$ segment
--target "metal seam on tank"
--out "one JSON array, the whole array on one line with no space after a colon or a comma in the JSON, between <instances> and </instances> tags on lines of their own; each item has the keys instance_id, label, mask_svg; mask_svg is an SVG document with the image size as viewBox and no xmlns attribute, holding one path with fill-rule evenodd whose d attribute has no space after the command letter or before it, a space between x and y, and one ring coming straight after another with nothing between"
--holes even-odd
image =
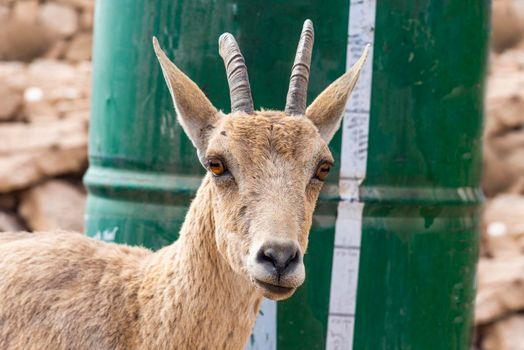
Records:
<instances>
[{"instance_id":1,"label":"metal seam on tank","mask_svg":"<svg viewBox=\"0 0 524 350\"><path fill-rule=\"evenodd\" d=\"M85 183L91 191L101 193L112 190L124 192L130 188L135 192L140 192L153 194L157 193L162 194L169 193L173 195L195 193L200 184L202 177L198 176L187 176L145 171L126 170L95 166L91 165L84 179ZM371 205L376 203L406 205L463 205L467 206L481 204L485 200L482 191L475 187L461 187L457 188L447 187L421 187L417 188L393 186L361 186L358 190L358 198ZM326 201L337 201L344 199L336 192L337 186L327 184L319 200Z\"/></svg>"},{"instance_id":2,"label":"metal seam on tank","mask_svg":"<svg viewBox=\"0 0 524 350\"><path fill-rule=\"evenodd\" d=\"M448 205L452 204L459 205L478 205L484 201L484 196L482 190L476 187L412 187L390 186L363 186L359 188L359 198L367 203L400 204L423 205Z\"/></svg>"}]
</instances>

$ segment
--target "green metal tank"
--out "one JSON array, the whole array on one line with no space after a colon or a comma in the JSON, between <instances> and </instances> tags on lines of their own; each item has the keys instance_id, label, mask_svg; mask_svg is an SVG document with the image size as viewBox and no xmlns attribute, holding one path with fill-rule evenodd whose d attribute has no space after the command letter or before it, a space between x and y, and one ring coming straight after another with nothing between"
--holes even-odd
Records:
<instances>
[{"instance_id":1,"label":"green metal tank","mask_svg":"<svg viewBox=\"0 0 524 350\"><path fill-rule=\"evenodd\" d=\"M248 66L255 107L283 109L298 36L304 19L310 18L315 26L315 43L310 76L309 102L351 65L366 43L372 43L372 52L346 111L343 126L329 146L338 162L318 202L306 257L307 281L288 302L265 302L248 349L390 349L431 350L467 349L471 335L478 242L479 206L483 199L479 188L484 84L490 4L487 0L431 0L241 1L137 0L129 2L96 1L92 111L89 152L90 166L84 180L89 193L86 214L86 234L103 240L141 245L157 249L175 240L190 201L204 173L191 144L176 121L174 108L150 42L155 34L171 59L200 86L216 107L229 111L228 88L222 61L218 55L217 38L226 30L236 36Z\"/></svg>"}]
</instances>

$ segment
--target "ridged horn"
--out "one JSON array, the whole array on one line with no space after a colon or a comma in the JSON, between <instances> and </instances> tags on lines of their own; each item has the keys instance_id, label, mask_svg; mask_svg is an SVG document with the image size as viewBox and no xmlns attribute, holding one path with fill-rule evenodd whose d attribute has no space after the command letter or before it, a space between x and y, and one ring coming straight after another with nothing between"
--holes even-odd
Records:
<instances>
[{"instance_id":1,"label":"ridged horn","mask_svg":"<svg viewBox=\"0 0 524 350\"><path fill-rule=\"evenodd\" d=\"M285 113L288 115L304 115L306 108L308 83L310 71L311 58L314 39L314 34L313 23L308 18L304 23L291 74L289 87L286 102Z\"/></svg>"},{"instance_id":2,"label":"ridged horn","mask_svg":"<svg viewBox=\"0 0 524 350\"><path fill-rule=\"evenodd\" d=\"M252 115L254 109L250 86L248 76L247 69L244 58L241 53L235 38L229 33L223 33L219 39L219 53L223 60L226 70L228 83L230 92L231 106L231 113L241 111Z\"/></svg>"}]
</instances>

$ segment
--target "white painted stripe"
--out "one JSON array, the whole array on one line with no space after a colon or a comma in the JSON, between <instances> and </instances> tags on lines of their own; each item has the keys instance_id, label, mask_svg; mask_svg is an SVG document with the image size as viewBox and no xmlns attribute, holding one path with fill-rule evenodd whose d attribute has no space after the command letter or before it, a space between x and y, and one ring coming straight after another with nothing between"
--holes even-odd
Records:
<instances>
[{"instance_id":1,"label":"white painted stripe","mask_svg":"<svg viewBox=\"0 0 524 350\"><path fill-rule=\"evenodd\" d=\"M341 194L345 200L358 200L358 192L354 186L358 186L365 177L367 158L367 153L369 122L369 114L371 93L374 29L376 0L352 0L350 6L349 28L346 69L350 69L353 64L360 58L366 44L370 43L371 45L368 57L361 72L359 80L349 100L345 113L343 125L341 168ZM348 186L352 187L352 191L346 192Z\"/></svg>"},{"instance_id":2,"label":"white painted stripe","mask_svg":"<svg viewBox=\"0 0 524 350\"><path fill-rule=\"evenodd\" d=\"M276 350L277 346L276 331L277 333L277 302L264 298L261 307L261 312L257 319L251 336L244 350Z\"/></svg>"},{"instance_id":3,"label":"white painted stripe","mask_svg":"<svg viewBox=\"0 0 524 350\"><path fill-rule=\"evenodd\" d=\"M360 78L346 107L343 124L341 154L341 168L339 188L341 200L338 206L338 212L335 230L335 246L333 254L333 260L326 350L351 350L353 346L353 341L361 238L362 234L362 219L364 204L359 201L359 187L365 178L366 174L371 94L373 50L376 4L376 0L351 0L348 34L348 40L346 69L350 69L362 53L366 44L371 44L369 55L361 72Z\"/></svg>"}]
</instances>

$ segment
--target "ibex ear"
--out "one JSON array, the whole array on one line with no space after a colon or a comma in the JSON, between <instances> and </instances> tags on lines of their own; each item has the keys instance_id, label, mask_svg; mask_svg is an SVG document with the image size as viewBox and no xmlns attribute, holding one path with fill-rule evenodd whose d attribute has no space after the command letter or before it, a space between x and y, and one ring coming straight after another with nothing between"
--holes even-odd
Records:
<instances>
[{"instance_id":1,"label":"ibex ear","mask_svg":"<svg viewBox=\"0 0 524 350\"><path fill-rule=\"evenodd\" d=\"M357 81L368 54L369 46L367 46L359 60L354 64L352 68L326 88L313 102L306 110L305 114L317 127L323 139L324 139L328 144L339 127L343 116L346 103Z\"/></svg>"},{"instance_id":2,"label":"ibex ear","mask_svg":"<svg viewBox=\"0 0 524 350\"><path fill-rule=\"evenodd\" d=\"M218 118L217 110L211 103L195 83L190 79L171 62L161 48L155 36L153 42L154 49L160 64L165 79L172 97L179 121L187 135L197 149L199 156L204 153L208 143L209 134Z\"/></svg>"}]
</instances>

